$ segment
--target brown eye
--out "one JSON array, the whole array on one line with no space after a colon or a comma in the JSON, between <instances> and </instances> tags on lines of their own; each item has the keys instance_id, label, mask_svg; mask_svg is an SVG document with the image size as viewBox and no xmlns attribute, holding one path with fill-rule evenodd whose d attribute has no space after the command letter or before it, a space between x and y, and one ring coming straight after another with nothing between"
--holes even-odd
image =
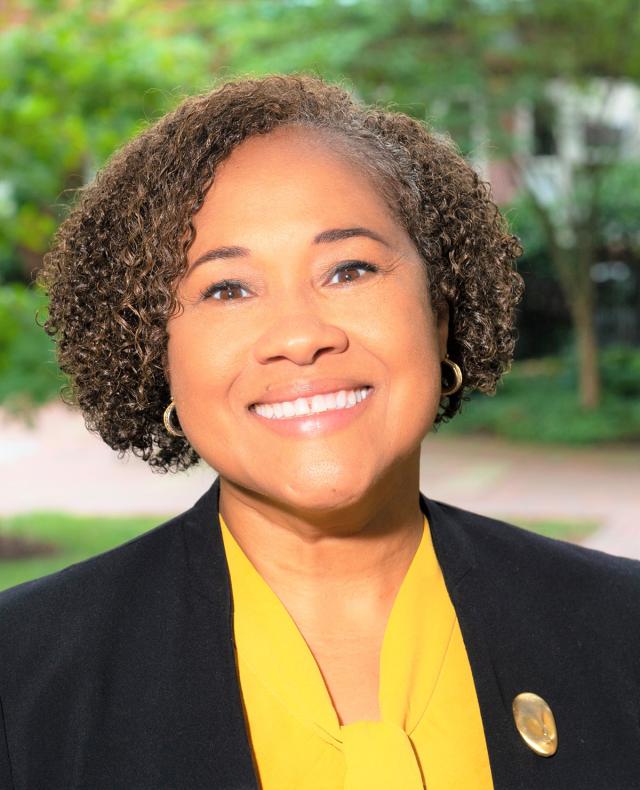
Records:
<instances>
[{"instance_id":1,"label":"brown eye","mask_svg":"<svg viewBox=\"0 0 640 790\"><path fill-rule=\"evenodd\" d=\"M332 279L343 272L350 272L359 269L372 272L379 271L377 266L362 261L348 261L341 264L334 269ZM358 275L348 274L347 279L343 280L340 284L348 283L360 279L363 275Z\"/></svg>"},{"instance_id":2,"label":"brown eye","mask_svg":"<svg viewBox=\"0 0 640 790\"><path fill-rule=\"evenodd\" d=\"M238 281L225 280L211 285L202 292L202 298L207 299L211 298L218 301L237 301L234 295L241 291L247 291L242 284Z\"/></svg>"}]
</instances>

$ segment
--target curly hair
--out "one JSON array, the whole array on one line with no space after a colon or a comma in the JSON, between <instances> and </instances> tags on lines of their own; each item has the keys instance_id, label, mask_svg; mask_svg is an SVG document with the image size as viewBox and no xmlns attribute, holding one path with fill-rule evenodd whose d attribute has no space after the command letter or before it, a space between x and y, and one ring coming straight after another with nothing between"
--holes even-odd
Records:
<instances>
[{"instance_id":1,"label":"curly hair","mask_svg":"<svg viewBox=\"0 0 640 790\"><path fill-rule=\"evenodd\" d=\"M71 382L71 398L84 412L86 426L121 454L131 450L159 471L186 469L200 459L186 439L167 434L161 417L170 399L166 360L168 319L180 309L176 288L187 269L187 252L195 237L192 218L201 206L218 166L245 139L291 124L313 128L352 155L371 174L391 209L415 244L425 264L433 308L449 307L448 355L462 367L464 386L454 395L442 398L435 424L453 417L473 389L493 395L501 375L510 368L515 342L515 309L524 285L513 264L523 250L491 198L489 188L459 154L451 140L408 115L357 101L344 86L306 73L230 80L204 95L191 96L116 152L90 184L81 190L79 200L59 228L38 279L50 296L45 331L56 340L59 365Z\"/></svg>"}]
</instances>

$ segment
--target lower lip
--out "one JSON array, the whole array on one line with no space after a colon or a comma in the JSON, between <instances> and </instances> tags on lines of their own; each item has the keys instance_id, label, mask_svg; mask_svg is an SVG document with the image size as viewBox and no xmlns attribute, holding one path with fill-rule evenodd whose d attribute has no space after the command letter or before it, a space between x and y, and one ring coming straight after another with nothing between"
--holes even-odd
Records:
<instances>
[{"instance_id":1,"label":"lower lip","mask_svg":"<svg viewBox=\"0 0 640 790\"><path fill-rule=\"evenodd\" d=\"M305 437L323 435L344 428L364 412L375 392L372 388L366 398L350 408L334 409L309 415L302 415L281 419L270 419L262 416L252 409L249 410L251 414L267 427L279 434L286 436Z\"/></svg>"}]
</instances>

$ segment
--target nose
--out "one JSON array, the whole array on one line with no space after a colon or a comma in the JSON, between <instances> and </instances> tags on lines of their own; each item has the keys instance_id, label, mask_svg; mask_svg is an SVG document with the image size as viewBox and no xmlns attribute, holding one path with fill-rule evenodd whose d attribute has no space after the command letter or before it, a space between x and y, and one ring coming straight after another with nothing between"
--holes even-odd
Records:
<instances>
[{"instance_id":1,"label":"nose","mask_svg":"<svg viewBox=\"0 0 640 790\"><path fill-rule=\"evenodd\" d=\"M318 317L306 314L284 316L259 338L253 349L258 362L263 364L280 359L287 359L298 365L312 365L321 353L342 353L348 346L348 336L340 327L321 321Z\"/></svg>"}]
</instances>

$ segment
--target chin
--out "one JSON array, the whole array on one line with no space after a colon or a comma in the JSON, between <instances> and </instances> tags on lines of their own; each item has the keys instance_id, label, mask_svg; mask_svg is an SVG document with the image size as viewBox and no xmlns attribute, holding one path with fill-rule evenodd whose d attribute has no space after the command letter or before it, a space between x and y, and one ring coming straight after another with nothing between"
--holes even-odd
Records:
<instances>
[{"instance_id":1,"label":"chin","mask_svg":"<svg viewBox=\"0 0 640 790\"><path fill-rule=\"evenodd\" d=\"M374 482L361 474L347 473L342 468L338 474L335 470L319 469L313 470L307 469L304 474L288 480L282 485L274 486L273 495L289 507L301 512L316 513L341 510L357 504L366 494Z\"/></svg>"}]
</instances>

